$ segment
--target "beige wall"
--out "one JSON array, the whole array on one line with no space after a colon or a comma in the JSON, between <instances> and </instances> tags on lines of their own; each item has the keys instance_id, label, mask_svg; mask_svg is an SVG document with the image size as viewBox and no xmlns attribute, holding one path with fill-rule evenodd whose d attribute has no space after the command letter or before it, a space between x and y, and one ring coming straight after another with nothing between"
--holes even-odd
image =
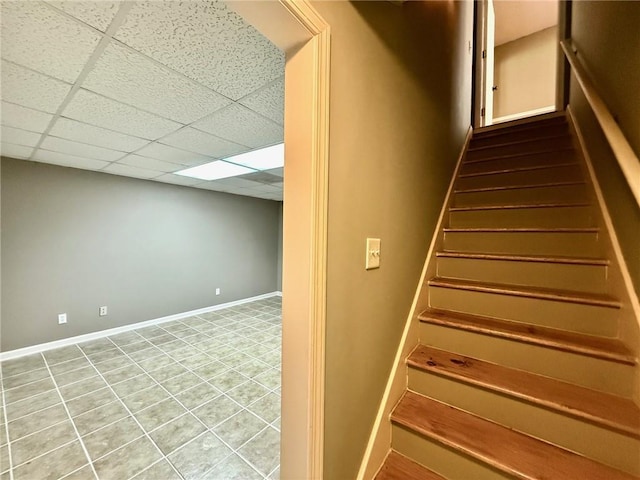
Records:
<instances>
[{"instance_id":1,"label":"beige wall","mask_svg":"<svg viewBox=\"0 0 640 480\"><path fill-rule=\"evenodd\" d=\"M324 479L349 480L355 478L390 370L457 156L470 122L471 92L471 54L466 43L472 39L473 2L408 2L401 6L386 2L314 2L313 6L332 25L331 73L328 254ZM381 269L369 271L364 269L365 239L369 236L382 238Z\"/></svg>"},{"instance_id":2,"label":"beige wall","mask_svg":"<svg viewBox=\"0 0 640 480\"><path fill-rule=\"evenodd\" d=\"M572 2L572 37L578 52L578 57L588 70L598 90L636 154L640 158L640 35L637 30L640 23L640 2L608 1ZM590 154L630 272L636 291L640 293L640 210L576 80L572 78L571 82L570 105L584 134Z\"/></svg>"},{"instance_id":3,"label":"beige wall","mask_svg":"<svg viewBox=\"0 0 640 480\"><path fill-rule=\"evenodd\" d=\"M557 25L495 47L495 64L494 83L498 88L494 93L494 118L520 113L554 105L556 96L556 83Z\"/></svg>"}]
</instances>

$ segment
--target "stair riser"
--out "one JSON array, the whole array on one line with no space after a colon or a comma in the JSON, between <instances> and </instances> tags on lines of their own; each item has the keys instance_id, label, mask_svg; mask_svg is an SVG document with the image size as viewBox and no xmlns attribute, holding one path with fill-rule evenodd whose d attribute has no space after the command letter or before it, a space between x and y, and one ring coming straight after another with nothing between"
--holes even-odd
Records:
<instances>
[{"instance_id":1,"label":"stair riser","mask_svg":"<svg viewBox=\"0 0 640 480\"><path fill-rule=\"evenodd\" d=\"M425 345L491 362L508 367L519 369L580 385L592 389L626 397L632 397L635 371L632 366L597 358L502 338L421 322L420 329L420 342Z\"/></svg>"},{"instance_id":2,"label":"stair riser","mask_svg":"<svg viewBox=\"0 0 640 480\"><path fill-rule=\"evenodd\" d=\"M602 248L598 241L598 234L594 232L568 233L556 232L445 232L444 249L450 251L515 254L545 255L554 256L574 256L592 258L598 258L602 252Z\"/></svg>"},{"instance_id":3,"label":"stair riser","mask_svg":"<svg viewBox=\"0 0 640 480\"><path fill-rule=\"evenodd\" d=\"M455 185L456 190L493 187L508 186L516 185L521 186L533 185L552 182L582 181L582 173L578 165L566 165L563 166L533 170L528 170L467 177L459 177Z\"/></svg>"},{"instance_id":4,"label":"stair riser","mask_svg":"<svg viewBox=\"0 0 640 480\"><path fill-rule=\"evenodd\" d=\"M529 208L457 211L450 212L450 227L455 228L560 228L573 228L594 226L592 206L577 206L571 207Z\"/></svg>"},{"instance_id":5,"label":"stair riser","mask_svg":"<svg viewBox=\"0 0 640 480\"><path fill-rule=\"evenodd\" d=\"M640 475L639 455L640 444L638 440L605 427L575 418L532 403L459 381L413 368L409 368L409 389L413 391L456 407L516 430L558 445L632 474Z\"/></svg>"},{"instance_id":6,"label":"stair riser","mask_svg":"<svg viewBox=\"0 0 640 480\"><path fill-rule=\"evenodd\" d=\"M539 187L533 188L520 188L504 190L465 193L463 192L457 192L454 197L453 206L457 207L481 205L512 204L551 203L570 203L585 202L589 200L586 185L582 184L576 185Z\"/></svg>"},{"instance_id":7,"label":"stair riser","mask_svg":"<svg viewBox=\"0 0 640 480\"><path fill-rule=\"evenodd\" d=\"M594 335L609 337L616 337L618 333L618 326L617 322L619 309L573 303L508 295L429 286L429 304L432 308L469 314L508 320L529 324Z\"/></svg>"},{"instance_id":8,"label":"stair riser","mask_svg":"<svg viewBox=\"0 0 640 480\"><path fill-rule=\"evenodd\" d=\"M510 145L494 146L477 150L469 149L467 156L467 160L474 160L493 157L493 156L506 155L525 153L530 153L542 151L547 151L551 149L560 149L569 148L573 146L571 138L567 136L565 137L540 139L528 142L518 143Z\"/></svg>"},{"instance_id":9,"label":"stair riser","mask_svg":"<svg viewBox=\"0 0 640 480\"><path fill-rule=\"evenodd\" d=\"M460 258L438 257L437 262L437 276L442 277L491 283L500 283L525 286L551 288L593 293L607 293L606 279L607 275L607 267L599 265L584 265L553 263L518 261L490 260Z\"/></svg>"},{"instance_id":10,"label":"stair riser","mask_svg":"<svg viewBox=\"0 0 640 480\"><path fill-rule=\"evenodd\" d=\"M498 143L503 143L530 139L531 138L541 138L566 134L569 133L568 125L564 123L557 125L547 125L534 128L528 127L523 127L518 130L516 129L499 134L480 136L474 137L471 141L471 148L490 145Z\"/></svg>"},{"instance_id":11,"label":"stair riser","mask_svg":"<svg viewBox=\"0 0 640 480\"><path fill-rule=\"evenodd\" d=\"M473 138L487 138L494 137L497 135L506 135L523 131L530 131L531 129L554 126L560 128L564 128L568 126L568 124L565 117L559 116L533 122L527 122L506 126L503 124L493 126L494 128L485 129L483 128L474 130Z\"/></svg>"},{"instance_id":12,"label":"stair riser","mask_svg":"<svg viewBox=\"0 0 640 480\"><path fill-rule=\"evenodd\" d=\"M562 163L569 163L575 158L573 150L566 150L557 152L504 158L466 163L465 161L462 165L461 174L465 174L485 172L520 167L550 166Z\"/></svg>"},{"instance_id":13,"label":"stair riser","mask_svg":"<svg viewBox=\"0 0 640 480\"><path fill-rule=\"evenodd\" d=\"M463 453L450 448L439 442L424 437L408 429L394 424L392 428L392 448L395 450L450 480L513 480L513 477L497 470Z\"/></svg>"}]
</instances>

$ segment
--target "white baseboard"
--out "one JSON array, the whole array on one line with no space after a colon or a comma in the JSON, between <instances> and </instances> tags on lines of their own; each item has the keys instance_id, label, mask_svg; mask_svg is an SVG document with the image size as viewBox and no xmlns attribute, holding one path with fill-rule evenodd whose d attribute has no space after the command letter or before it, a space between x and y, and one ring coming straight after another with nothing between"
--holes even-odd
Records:
<instances>
[{"instance_id":1,"label":"white baseboard","mask_svg":"<svg viewBox=\"0 0 640 480\"><path fill-rule=\"evenodd\" d=\"M140 328L164 323L192 316L219 310L251 302L276 296L282 296L282 292L275 291L269 293L243 299L185 312L113 328L67 338L54 341L21 348L0 353L0 361L4 361L53 349L106 337Z\"/></svg>"}]
</instances>

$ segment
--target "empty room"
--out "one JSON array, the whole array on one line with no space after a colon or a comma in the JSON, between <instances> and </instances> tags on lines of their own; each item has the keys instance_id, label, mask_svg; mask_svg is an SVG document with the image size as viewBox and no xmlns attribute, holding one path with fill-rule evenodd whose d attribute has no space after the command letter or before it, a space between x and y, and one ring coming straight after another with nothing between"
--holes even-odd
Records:
<instances>
[{"instance_id":1,"label":"empty room","mask_svg":"<svg viewBox=\"0 0 640 480\"><path fill-rule=\"evenodd\" d=\"M284 81L285 54L223 2L2 2L1 89L1 334L0 478L5 479L232 479L279 479L280 430Z\"/></svg>"}]
</instances>

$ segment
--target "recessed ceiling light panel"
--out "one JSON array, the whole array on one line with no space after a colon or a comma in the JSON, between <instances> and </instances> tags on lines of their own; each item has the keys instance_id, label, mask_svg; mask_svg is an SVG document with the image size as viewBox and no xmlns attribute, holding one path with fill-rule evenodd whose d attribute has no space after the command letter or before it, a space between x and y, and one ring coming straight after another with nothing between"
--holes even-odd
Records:
<instances>
[{"instance_id":1,"label":"recessed ceiling light panel","mask_svg":"<svg viewBox=\"0 0 640 480\"><path fill-rule=\"evenodd\" d=\"M283 143L264 148L253 150L248 152L223 159L228 162L258 170L264 170L283 167L284 163L284 145Z\"/></svg>"},{"instance_id":2,"label":"recessed ceiling light panel","mask_svg":"<svg viewBox=\"0 0 640 480\"><path fill-rule=\"evenodd\" d=\"M213 180L247 174L256 171L253 169L249 168L224 161L218 160L195 167L190 168L175 172L175 174L205 180Z\"/></svg>"}]
</instances>

